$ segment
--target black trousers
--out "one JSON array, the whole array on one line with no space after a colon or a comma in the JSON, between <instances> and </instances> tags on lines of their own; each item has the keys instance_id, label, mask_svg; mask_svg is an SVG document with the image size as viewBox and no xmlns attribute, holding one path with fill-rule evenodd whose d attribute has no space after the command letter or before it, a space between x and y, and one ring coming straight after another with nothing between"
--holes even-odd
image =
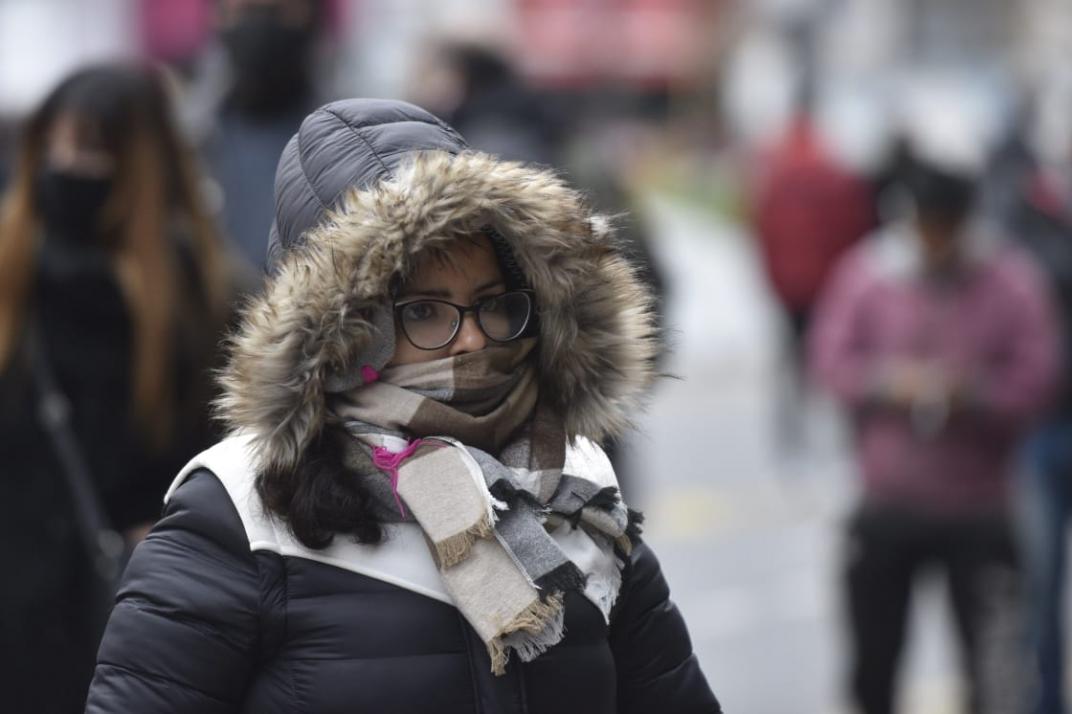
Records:
<instances>
[{"instance_id":1,"label":"black trousers","mask_svg":"<svg viewBox=\"0 0 1072 714\"><path fill-rule=\"evenodd\" d=\"M867 505L859 509L849 523L845 579L852 651L850 681L851 694L861 714L892 714L895 710L895 684L904 643L913 584L927 570L937 570L945 576L958 636L962 664L969 687L968 710L974 714L990 713L1013 714L1023 709L1024 687L1024 651L1019 572L1011 523L1006 516L939 517L923 514L903 507Z\"/></svg>"}]
</instances>

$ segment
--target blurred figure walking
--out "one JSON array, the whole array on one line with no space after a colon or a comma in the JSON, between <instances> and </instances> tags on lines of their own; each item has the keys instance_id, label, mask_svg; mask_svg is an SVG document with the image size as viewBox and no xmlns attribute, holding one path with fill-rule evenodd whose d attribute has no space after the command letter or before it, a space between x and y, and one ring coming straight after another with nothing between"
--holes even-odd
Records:
<instances>
[{"instance_id":1,"label":"blurred figure walking","mask_svg":"<svg viewBox=\"0 0 1072 714\"><path fill-rule=\"evenodd\" d=\"M174 471L211 440L206 408L210 395L210 363L230 306L228 267L201 201L190 156L177 135L160 77L149 69L123 65L105 65L81 70L60 84L29 119L21 137L16 166L0 212L0 488L0 557L7 571L0 596L0 682L5 712L80 712L95 658L100 618L90 595L95 574L88 554L96 550L76 524L88 501L101 505L99 516L133 544L159 516L164 491ZM55 430L74 436L71 449L63 448ZM72 464L92 477L82 480L70 472ZM81 496L69 484L87 482L89 487ZM51 382L47 404L40 385Z\"/></svg>"},{"instance_id":2,"label":"blurred figure walking","mask_svg":"<svg viewBox=\"0 0 1072 714\"><path fill-rule=\"evenodd\" d=\"M1022 493L1024 507L1021 517L1021 532L1024 539L1030 633L1036 656L1038 688L1035 694L1034 714L1062 714L1068 710L1065 701L1065 587L1069 515L1072 510L1072 155L1068 138L1047 156L1032 112L1026 112L995 157L990 168L989 210L1010 238L1031 253L1050 282L1058 304L1064 347L1063 378L1053 410L1028 441Z\"/></svg>"},{"instance_id":3,"label":"blurred figure walking","mask_svg":"<svg viewBox=\"0 0 1072 714\"><path fill-rule=\"evenodd\" d=\"M909 129L905 185L913 207L912 217L881 230L876 237L853 248L838 265L818 309L810 343L813 374L848 407L854 422L856 452L863 478L863 500L850 522L846 581L852 651L851 694L861 713L887 714L895 710L893 689L904 641L912 585L927 568L939 568L946 577L970 691L970 712L1010 712L1024 710L1018 566L1010 522L1010 463L1023 430L1044 407L1058 372L1057 327L1041 276L1026 254L994 240L969 220L983 147L968 145L964 132L938 133L942 117L930 117Z\"/></svg>"},{"instance_id":4,"label":"blurred figure walking","mask_svg":"<svg viewBox=\"0 0 1072 714\"><path fill-rule=\"evenodd\" d=\"M761 154L758 175L752 187L751 218L770 285L785 314L788 325L787 357L789 382L777 410L779 443L788 453L803 445L804 341L815 304L831 270L846 250L875 227L874 201L868 184L841 164L826 145L807 107L809 102L802 100L802 107L780 139Z\"/></svg>"},{"instance_id":5,"label":"blurred figure walking","mask_svg":"<svg viewBox=\"0 0 1072 714\"><path fill-rule=\"evenodd\" d=\"M550 165L560 162L565 122L553 109L548 97L529 85L510 56L488 44L475 41L443 40L428 51L423 59L422 75L416 78L416 100L459 131L474 148L511 160Z\"/></svg>"},{"instance_id":6,"label":"blurred figure walking","mask_svg":"<svg viewBox=\"0 0 1072 714\"><path fill-rule=\"evenodd\" d=\"M215 106L201 108L211 115L201 143L205 159L220 191L223 230L239 251L254 268L263 269L268 234L273 218L275 169L284 147L305 116L324 99L317 90L315 59L317 40L324 23L326 0L219 0L217 10L217 31L227 57L227 66L231 80Z\"/></svg>"}]
</instances>

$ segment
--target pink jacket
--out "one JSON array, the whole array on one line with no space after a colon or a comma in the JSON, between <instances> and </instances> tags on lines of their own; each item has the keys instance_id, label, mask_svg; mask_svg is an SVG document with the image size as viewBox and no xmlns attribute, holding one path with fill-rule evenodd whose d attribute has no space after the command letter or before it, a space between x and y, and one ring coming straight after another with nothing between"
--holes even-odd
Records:
<instances>
[{"instance_id":1,"label":"pink jacket","mask_svg":"<svg viewBox=\"0 0 1072 714\"><path fill-rule=\"evenodd\" d=\"M1011 460L1022 430L1045 408L1057 382L1060 361L1056 322L1042 276L1026 256L1012 246L979 240L970 243L970 256L959 273L941 281L923 276L917 241L908 225L894 226L852 248L839 263L822 296L808 343L812 374L849 409L855 426L854 438L866 499L949 513L1000 510L1007 505ZM967 405L924 422L916 415L879 398L882 377L894 365L909 360L930 365L970 386Z\"/></svg>"}]
</instances>

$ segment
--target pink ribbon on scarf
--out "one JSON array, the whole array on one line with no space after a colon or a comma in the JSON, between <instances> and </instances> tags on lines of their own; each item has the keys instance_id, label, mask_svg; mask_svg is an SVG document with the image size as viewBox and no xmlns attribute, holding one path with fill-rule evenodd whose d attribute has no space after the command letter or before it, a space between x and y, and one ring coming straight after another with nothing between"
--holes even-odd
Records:
<instances>
[{"instance_id":1,"label":"pink ribbon on scarf","mask_svg":"<svg viewBox=\"0 0 1072 714\"><path fill-rule=\"evenodd\" d=\"M422 439L415 439L399 452L393 452L382 446L375 446L372 450L372 460L375 466L384 471L390 476L391 488L397 505L403 518L406 518L406 513L398 492L399 469L403 461L411 456L422 443Z\"/></svg>"}]
</instances>

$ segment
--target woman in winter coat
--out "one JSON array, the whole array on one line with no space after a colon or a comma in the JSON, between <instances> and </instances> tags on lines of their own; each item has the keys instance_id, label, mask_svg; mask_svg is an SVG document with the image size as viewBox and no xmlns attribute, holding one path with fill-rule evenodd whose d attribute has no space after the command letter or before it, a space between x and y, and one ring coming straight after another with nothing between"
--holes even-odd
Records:
<instances>
[{"instance_id":1,"label":"woman in winter coat","mask_svg":"<svg viewBox=\"0 0 1072 714\"><path fill-rule=\"evenodd\" d=\"M228 312L229 283L217 236L198 197L197 178L171 120L165 92L157 73L140 67L109 65L81 70L60 84L27 121L21 137L17 165L0 210L0 465L0 559L8 570L0 591L0 689L5 712L82 712L106 609L105 582L95 603L90 560L95 538L75 527L80 503L69 482L71 467L57 446L56 423L62 424L90 481L87 492L108 525L134 543L160 514L160 500L177 468L214 440L209 432L210 364ZM48 427L41 417L45 378L55 383L49 403L67 402L66 417Z\"/></svg>"},{"instance_id":2,"label":"woman in winter coat","mask_svg":"<svg viewBox=\"0 0 1072 714\"><path fill-rule=\"evenodd\" d=\"M621 503L610 464L596 442L624 426L651 378L652 338L647 296L618 252L605 222L587 211L578 195L549 173L470 151L457 132L421 109L397 101L349 100L325 106L308 117L282 154L265 292L249 305L232 343L219 407L232 435L185 466L167 495L165 516L133 556L99 654L87 711L102 712L719 712L652 551L638 538L637 516Z\"/></svg>"}]
</instances>

